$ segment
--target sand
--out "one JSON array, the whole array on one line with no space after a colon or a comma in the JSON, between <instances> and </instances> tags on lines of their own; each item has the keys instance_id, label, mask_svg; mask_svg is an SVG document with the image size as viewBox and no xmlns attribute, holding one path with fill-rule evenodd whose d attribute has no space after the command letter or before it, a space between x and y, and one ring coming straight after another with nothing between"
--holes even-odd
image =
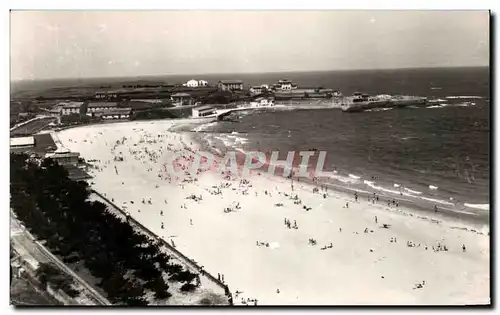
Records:
<instances>
[{"instance_id":1,"label":"sand","mask_svg":"<svg viewBox=\"0 0 500 315\"><path fill-rule=\"evenodd\" d=\"M175 151L183 150L186 156L194 154L184 150L185 144L195 151L198 147L186 133L180 134L169 131L172 126L193 122L187 120L134 122L81 127L60 131L57 136L66 148L78 152L98 168L90 171L94 178L89 181L95 189L125 208L137 220L162 237L172 240L180 251L200 264L215 276L221 274L233 293L235 304L255 304L251 300L257 299L259 305L310 304L335 305L358 304L411 304L456 305L489 303L489 238L487 226L478 234L462 223L447 221L433 223L429 217L422 219L411 209L388 207L387 203L373 204L362 198L355 202L354 197L328 190L326 200L322 191L315 193L310 185L296 183L292 193L289 179L254 174L246 178L251 185L240 185L240 178L228 182L215 172L205 172L191 177L197 181L180 185L175 181L169 182L163 165L170 160ZM303 204L298 205L284 193L291 195L297 193ZM298 224L296 229L285 226L285 218ZM231 186L219 189L223 194L213 194L215 187L226 184ZM185 199L191 195L202 196L202 200ZM449 250L432 250L439 245ZM317 241L316 245L309 244L311 238ZM114 161L117 156L123 157L123 161ZM310 211L303 210L303 205L311 207ZM223 211L230 206L234 211ZM331 243L331 248L321 249ZM234 209L238 202L241 209Z\"/></svg>"}]
</instances>

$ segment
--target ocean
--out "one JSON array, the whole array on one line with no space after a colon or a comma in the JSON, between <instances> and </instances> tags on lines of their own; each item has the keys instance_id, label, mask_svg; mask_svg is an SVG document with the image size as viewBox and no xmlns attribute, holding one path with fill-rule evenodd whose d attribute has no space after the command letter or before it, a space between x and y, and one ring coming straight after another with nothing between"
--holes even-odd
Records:
<instances>
[{"instance_id":1,"label":"ocean","mask_svg":"<svg viewBox=\"0 0 500 315\"><path fill-rule=\"evenodd\" d=\"M429 97L430 103L427 108L411 108L367 111L362 113L343 113L337 109L318 109L240 114L237 122L220 122L194 127L189 131L195 131L211 145L220 146L220 150L234 149L242 152L252 150L265 151L280 150L280 159L285 159L287 152L314 149L328 151L324 170L334 170L338 172L331 181L351 188L390 195L406 194L443 206L458 206L463 210L485 211L489 209L490 169L490 73L487 67L472 68L445 68L298 72L275 73L183 75L150 76L123 78L68 79L21 82L14 83L11 89L45 89L49 87L82 86L97 86L139 80L169 83L181 83L193 78L206 80L212 83L225 79L241 79L246 87L262 84L272 84L281 79L290 79L301 87L321 87L339 90L346 96L356 92L372 94L412 95Z\"/></svg>"},{"instance_id":2,"label":"ocean","mask_svg":"<svg viewBox=\"0 0 500 315\"><path fill-rule=\"evenodd\" d=\"M314 149L328 151L324 170L336 170L337 174L329 180L340 184L368 191L397 196L401 194L429 201L440 206L451 206L480 211L489 210L490 168L489 147L490 133L490 89L488 68L461 68L441 69L417 69L350 71L240 75L238 78L250 84L273 83L282 78L290 79L302 86L320 86L340 90L345 96L357 91L372 94L399 94L429 97L430 103L426 108L411 108L367 111L362 113L344 113L337 109L320 109L266 112L239 115L237 121L227 121L207 124L192 129L212 145L243 151L256 150L265 151L280 150L280 159L285 160L287 152Z\"/></svg>"}]
</instances>

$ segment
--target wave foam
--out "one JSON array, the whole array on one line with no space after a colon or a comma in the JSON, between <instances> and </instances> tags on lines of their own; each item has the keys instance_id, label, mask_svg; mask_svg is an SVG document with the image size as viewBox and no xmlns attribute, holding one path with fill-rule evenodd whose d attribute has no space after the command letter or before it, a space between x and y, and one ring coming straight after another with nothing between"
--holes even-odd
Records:
<instances>
[{"instance_id":1,"label":"wave foam","mask_svg":"<svg viewBox=\"0 0 500 315\"><path fill-rule=\"evenodd\" d=\"M400 194L400 191L391 190L380 186L377 186L373 183L367 183L368 186L376 190L382 191L394 194Z\"/></svg>"},{"instance_id":2,"label":"wave foam","mask_svg":"<svg viewBox=\"0 0 500 315\"><path fill-rule=\"evenodd\" d=\"M455 205L453 203L442 200L436 199L425 197L421 197L421 199L432 202L451 206Z\"/></svg>"},{"instance_id":3,"label":"wave foam","mask_svg":"<svg viewBox=\"0 0 500 315\"><path fill-rule=\"evenodd\" d=\"M436 108L442 108L447 106L450 104L444 103L446 104L434 105L431 106L425 107L429 109Z\"/></svg>"},{"instance_id":4,"label":"wave foam","mask_svg":"<svg viewBox=\"0 0 500 315\"><path fill-rule=\"evenodd\" d=\"M474 204L464 203L464 206L471 208L483 210L489 211L490 207L490 205L488 204Z\"/></svg>"},{"instance_id":5,"label":"wave foam","mask_svg":"<svg viewBox=\"0 0 500 315\"><path fill-rule=\"evenodd\" d=\"M209 128L217 123L218 122L210 122L212 123L203 124L191 130L194 132L198 132L203 131Z\"/></svg>"},{"instance_id":6,"label":"wave foam","mask_svg":"<svg viewBox=\"0 0 500 315\"><path fill-rule=\"evenodd\" d=\"M366 112L373 112L384 111L391 110L394 108L373 108L375 109L370 109L364 111Z\"/></svg>"},{"instance_id":7,"label":"wave foam","mask_svg":"<svg viewBox=\"0 0 500 315\"><path fill-rule=\"evenodd\" d=\"M474 102L465 102L463 103L459 103L454 105L454 106L465 107L474 106L477 104Z\"/></svg>"},{"instance_id":8,"label":"wave foam","mask_svg":"<svg viewBox=\"0 0 500 315\"><path fill-rule=\"evenodd\" d=\"M404 190L405 190L411 194L415 194L418 195L422 194L422 192L409 189L410 188L404 188Z\"/></svg>"},{"instance_id":9,"label":"wave foam","mask_svg":"<svg viewBox=\"0 0 500 315\"><path fill-rule=\"evenodd\" d=\"M360 179L360 176L352 175L354 174L352 174L347 175L351 178L356 179Z\"/></svg>"},{"instance_id":10,"label":"wave foam","mask_svg":"<svg viewBox=\"0 0 500 315\"><path fill-rule=\"evenodd\" d=\"M437 186L429 185L429 189L433 190L437 190L439 188Z\"/></svg>"},{"instance_id":11,"label":"wave foam","mask_svg":"<svg viewBox=\"0 0 500 315\"><path fill-rule=\"evenodd\" d=\"M446 101L445 99L441 99L440 98L436 99L428 100L429 103L433 103L446 102Z\"/></svg>"},{"instance_id":12,"label":"wave foam","mask_svg":"<svg viewBox=\"0 0 500 315\"><path fill-rule=\"evenodd\" d=\"M482 97L480 96L446 96L447 99L482 99Z\"/></svg>"}]
</instances>

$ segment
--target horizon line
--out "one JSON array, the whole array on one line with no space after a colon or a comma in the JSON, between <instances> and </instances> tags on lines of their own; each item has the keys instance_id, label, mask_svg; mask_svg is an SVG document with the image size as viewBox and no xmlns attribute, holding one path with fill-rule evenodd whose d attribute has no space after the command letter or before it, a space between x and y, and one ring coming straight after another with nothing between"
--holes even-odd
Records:
<instances>
[{"instance_id":1,"label":"horizon line","mask_svg":"<svg viewBox=\"0 0 500 315\"><path fill-rule=\"evenodd\" d=\"M10 83L43 81L58 80L81 80L104 79L134 78L147 78L167 76L187 76L220 75L237 75L260 74L285 73L296 73L319 72L338 72L361 71L375 71L417 69L437 69L441 68L445 69L458 68L489 68L491 65L469 65L467 66L414 66L395 68L367 68L345 69L312 70L289 70L275 71L253 72L220 72L198 73L188 73L184 74L180 73L151 74L147 74L124 76L113 76L91 77L61 77L49 78L27 79L20 79L10 80Z\"/></svg>"}]
</instances>

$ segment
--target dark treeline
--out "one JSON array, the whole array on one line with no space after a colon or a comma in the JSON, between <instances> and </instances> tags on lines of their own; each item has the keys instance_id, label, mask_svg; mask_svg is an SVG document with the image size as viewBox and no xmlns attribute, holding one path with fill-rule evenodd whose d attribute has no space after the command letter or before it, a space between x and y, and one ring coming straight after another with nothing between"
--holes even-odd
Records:
<instances>
[{"instance_id":1,"label":"dark treeline","mask_svg":"<svg viewBox=\"0 0 500 315\"><path fill-rule=\"evenodd\" d=\"M30 232L39 239L46 241L45 245L55 254L61 257L67 263L83 261L84 265L96 279L100 279L97 285L105 291L111 304L148 305L144 296L147 290L153 291L155 299L165 299L172 295L168 291L169 287L163 277L168 276L170 281L177 281L183 283L181 291L191 291L196 287L193 283L197 276L177 264L169 263L170 256L160 250L161 243L135 231L128 223L120 219L107 209L106 205L100 202L87 200L90 194L88 184L82 181L78 182L69 179L67 171L51 159L40 160L32 159L27 154L11 154L10 163L10 180L11 207Z\"/></svg>"}]
</instances>

